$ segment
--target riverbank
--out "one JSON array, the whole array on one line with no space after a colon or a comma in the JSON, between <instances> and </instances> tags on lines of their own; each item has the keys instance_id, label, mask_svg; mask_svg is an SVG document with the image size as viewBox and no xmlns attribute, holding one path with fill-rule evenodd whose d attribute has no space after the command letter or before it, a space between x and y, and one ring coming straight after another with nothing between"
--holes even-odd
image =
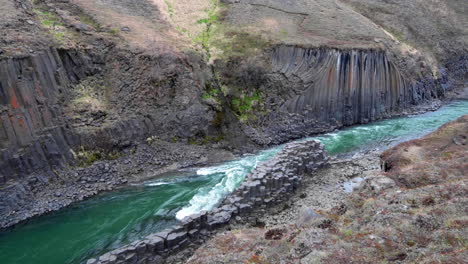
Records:
<instances>
[{"instance_id":1,"label":"riverbank","mask_svg":"<svg viewBox=\"0 0 468 264\"><path fill-rule=\"evenodd\" d=\"M267 232L267 230L278 230L278 226L294 224L295 225L307 225L311 220L320 216L314 211L328 210L342 206L354 188L358 187L360 182L379 173L381 161L379 156L381 152L375 150L357 153L343 157L332 157L329 163L329 166L316 171L312 174L304 176L299 187L284 201L260 207L244 216L238 216L232 219L227 227L221 228L209 236L215 241L218 237L226 238L233 233L235 234L244 230L264 230L261 232ZM204 252L201 254L212 254L206 251L211 245L209 244L199 243L193 244L182 251L167 258L164 263L178 264L181 263L192 262L197 256L192 257L195 252ZM213 254L213 259L203 259L208 262L197 262L200 263L215 263L215 258L220 263L245 263L231 258L229 262L223 262L219 257L221 253L217 252ZM212 243L209 239L204 243ZM263 237L257 231L256 235Z\"/></svg>"},{"instance_id":2,"label":"riverbank","mask_svg":"<svg viewBox=\"0 0 468 264\"><path fill-rule=\"evenodd\" d=\"M292 223L300 224L312 211L328 210L341 205L345 202L346 197L364 180L380 172L380 165L381 161L377 150L364 153L356 153L352 157L342 158L334 158L330 163L330 167L321 170L310 177L306 177L300 189L295 193L293 197L282 206L278 206L266 214L261 215L257 222L265 223L265 228Z\"/></svg>"},{"instance_id":3,"label":"riverbank","mask_svg":"<svg viewBox=\"0 0 468 264\"><path fill-rule=\"evenodd\" d=\"M468 162L467 158L468 116L464 116L443 126L436 131L422 138L403 143L381 154L386 172L378 170L378 159L363 156L363 159L335 163L331 168L322 171L324 179L304 187L303 196L300 191L288 206L283 206L276 214L260 218L266 226L241 228L220 234L198 249L187 263L348 263L376 263L384 261L403 263L462 263L466 257L466 215L464 211L466 204ZM315 194L327 194L319 190L335 186L335 191L340 191L336 183L343 177L354 174L353 170L362 171L364 180L356 191L348 195L333 197L331 203L323 203L321 198L314 198ZM333 180L327 179L327 175L342 175Z\"/></svg>"},{"instance_id":4,"label":"riverbank","mask_svg":"<svg viewBox=\"0 0 468 264\"><path fill-rule=\"evenodd\" d=\"M36 173L21 181L8 186L3 187L0 193L4 205L15 205L5 209L5 213L0 219L0 229L5 229L32 218L59 210L104 192L108 192L127 187L133 184L137 184L167 172L189 167L202 166L234 159L234 153L212 145L190 145L179 143L158 141L152 144L140 144L128 149L124 156L113 160L106 160L97 162L87 167L66 168L61 170ZM49 184L48 178L53 180L55 184Z\"/></svg>"}]
</instances>

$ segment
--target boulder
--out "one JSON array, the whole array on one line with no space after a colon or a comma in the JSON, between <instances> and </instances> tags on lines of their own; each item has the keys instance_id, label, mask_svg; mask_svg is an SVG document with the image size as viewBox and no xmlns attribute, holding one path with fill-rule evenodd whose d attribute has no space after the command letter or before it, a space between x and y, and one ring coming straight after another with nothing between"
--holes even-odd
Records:
<instances>
[{"instance_id":1,"label":"boulder","mask_svg":"<svg viewBox=\"0 0 468 264\"><path fill-rule=\"evenodd\" d=\"M324 217L320 215L310 208L305 208L301 210L301 211L296 222L296 225L300 227L305 227L312 226L314 222L318 219L320 219Z\"/></svg>"},{"instance_id":2,"label":"boulder","mask_svg":"<svg viewBox=\"0 0 468 264\"><path fill-rule=\"evenodd\" d=\"M155 235L151 235L147 237L147 242L148 250L150 253L153 252L160 252L164 250L164 242L165 240L159 236Z\"/></svg>"},{"instance_id":3,"label":"boulder","mask_svg":"<svg viewBox=\"0 0 468 264\"><path fill-rule=\"evenodd\" d=\"M169 234L166 241L167 245L167 248L172 248L177 245L178 245L180 241L181 241L187 237L187 232L179 232L177 233L173 233Z\"/></svg>"}]
</instances>

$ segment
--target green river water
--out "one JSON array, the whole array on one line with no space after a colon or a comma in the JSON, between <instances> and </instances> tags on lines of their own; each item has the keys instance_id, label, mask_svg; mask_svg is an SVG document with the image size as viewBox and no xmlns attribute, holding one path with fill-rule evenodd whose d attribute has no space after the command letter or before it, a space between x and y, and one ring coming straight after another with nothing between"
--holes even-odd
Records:
<instances>
[{"instance_id":1,"label":"green river water","mask_svg":"<svg viewBox=\"0 0 468 264\"><path fill-rule=\"evenodd\" d=\"M0 264L51 264L80 263L93 256L98 255L127 243L176 224L179 219L201 210L208 210L215 206L223 197L240 185L244 178L258 163L269 159L282 149L279 146L212 167L190 169L171 173L157 179L124 189L100 195L67 208L32 220L0 233ZM321 140L332 155L374 148L386 148L398 142L422 136L434 130L444 123L468 113L468 101L459 101L448 104L437 111L416 116L392 119L347 128L342 130L311 138Z\"/></svg>"}]
</instances>

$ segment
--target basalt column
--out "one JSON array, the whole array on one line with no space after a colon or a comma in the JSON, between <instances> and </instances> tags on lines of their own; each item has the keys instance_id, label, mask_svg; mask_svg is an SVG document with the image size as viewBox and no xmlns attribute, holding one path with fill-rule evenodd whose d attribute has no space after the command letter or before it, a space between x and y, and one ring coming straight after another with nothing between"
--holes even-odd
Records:
<instances>
[{"instance_id":1,"label":"basalt column","mask_svg":"<svg viewBox=\"0 0 468 264\"><path fill-rule=\"evenodd\" d=\"M66 95L68 85L84 76L83 70L81 72L79 57L74 57L67 52L50 49L31 56L10 58L0 60L0 184L35 171L40 168L59 164L71 154L69 146L74 140L71 135L64 130L63 115L59 102L60 98Z\"/></svg>"},{"instance_id":2,"label":"basalt column","mask_svg":"<svg viewBox=\"0 0 468 264\"><path fill-rule=\"evenodd\" d=\"M257 126L249 127L244 131L257 143L266 145L277 144L318 133L328 132L336 128L357 124L366 123L399 114L411 106L419 104L437 96L435 85L421 87L417 82L407 79L387 57L384 51L376 50L358 50L354 49L344 50L325 48L317 48L309 49L292 46L278 46L273 49L271 55L271 67L260 87L269 111Z\"/></svg>"},{"instance_id":3,"label":"basalt column","mask_svg":"<svg viewBox=\"0 0 468 264\"><path fill-rule=\"evenodd\" d=\"M273 55L273 61L274 71L282 74L288 79L299 78L303 84L303 90L293 96L282 105L282 109L290 113L304 114L308 118L313 118L319 121L327 121L336 122L337 126L364 123L381 118L392 112L405 107L412 101L412 93L397 69L386 57L384 52L369 50L356 50L342 51L331 49L306 49L291 47L281 47L276 49Z\"/></svg>"}]
</instances>

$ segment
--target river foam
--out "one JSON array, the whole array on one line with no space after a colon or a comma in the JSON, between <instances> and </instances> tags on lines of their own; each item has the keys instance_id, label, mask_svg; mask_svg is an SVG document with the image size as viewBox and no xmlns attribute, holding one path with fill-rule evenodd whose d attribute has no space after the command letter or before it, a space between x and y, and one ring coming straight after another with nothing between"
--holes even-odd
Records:
<instances>
[{"instance_id":1,"label":"river foam","mask_svg":"<svg viewBox=\"0 0 468 264\"><path fill-rule=\"evenodd\" d=\"M183 208L176 213L176 217L179 221L186 217L202 211L209 211L219 204L226 195L234 191L242 182L247 174L251 172L260 162L265 161L272 157L281 150L281 147L277 147L262 152L257 155L252 155L246 156L238 160L232 161L218 166L203 168L197 170L197 175L218 179L220 180L216 185L211 188L201 188L195 196L190 200L188 205Z\"/></svg>"}]
</instances>

